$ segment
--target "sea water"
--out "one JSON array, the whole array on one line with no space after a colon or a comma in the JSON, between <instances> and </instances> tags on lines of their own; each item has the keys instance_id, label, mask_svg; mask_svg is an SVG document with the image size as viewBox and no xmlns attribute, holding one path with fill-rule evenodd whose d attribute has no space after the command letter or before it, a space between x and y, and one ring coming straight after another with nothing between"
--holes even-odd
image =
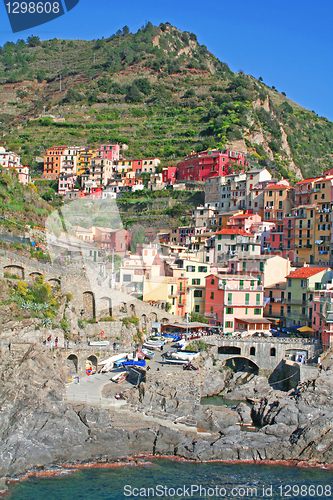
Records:
<instances>
[{"instance_id":1,"label":"sea water","mask_svg":"<svg viewBox=\"0 0 333 500\"><path fill-rule=\"evenodd\" d=\"M215 462L211 463L193 463L161 459L144 465L134 466L129 465L115 468L97 468L81 469L71 474L52 477L31 477L27 480L10 486L9 500L110 500L143 498L180 499L191 498L195 500L205 498L217 499L221 498L236 499L252 498L265 499L327 499L333 497L333 471L322 468L301 468L276 465L228 464Z\"/></svg>"}]
</instances>

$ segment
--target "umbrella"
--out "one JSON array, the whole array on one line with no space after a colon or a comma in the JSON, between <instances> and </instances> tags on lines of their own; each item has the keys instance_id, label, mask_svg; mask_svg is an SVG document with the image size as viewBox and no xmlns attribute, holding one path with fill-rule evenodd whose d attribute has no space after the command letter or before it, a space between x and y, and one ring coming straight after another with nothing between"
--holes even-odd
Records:
<instances>
[{"instance_id":1,"label":"umbrella","mask_svg":"<svg viewBox=\"0 0 333 500\"><path fill-rule=\"evenodd\" d=\"M302 326L304 327L297 328L297 331L302 332L313 332L311 333L315 332L315 330L307 326Z\"/></svg>"}]
</instances>

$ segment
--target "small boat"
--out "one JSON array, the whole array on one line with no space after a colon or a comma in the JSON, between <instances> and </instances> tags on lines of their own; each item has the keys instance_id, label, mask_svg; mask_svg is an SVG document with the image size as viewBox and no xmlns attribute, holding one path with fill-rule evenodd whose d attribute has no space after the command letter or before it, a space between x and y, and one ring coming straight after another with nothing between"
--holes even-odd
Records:
<instances>
[{"instance_id":1,"label":"small boat","mask_svg":"<svg viewBox=\"0 0 333 500\"><path fill-rule=\"evenodd\" d=\"M148 349L144 348L143 347L142 351L145 355L145 359L152 359L155 354L154 352Z\"/></svg>"},{"instance_id":2,"label":"small boat","mask_svg":"<svg viewBox=\"0 0 333 500\"><path fill-rule=\"evenodd\" d=\"M139 366L143 367L147 364L146 363L144 359L140 360L133 360L123 361L122 364L124 366Z\"/></svg>"},{"instance_id":3,"label":"small boat","mask_svg":"<svg viewBox=\"0 0 333 500\"><path fill-rule=\"evenodd\" d=\"M145 354L142 350L140 351L136 351L136 356L139 360L144 359L145 359Z\"/></svg>"},{"instance_id":4,"label":"small boat","mask_svg":"<svg viewBox=\"0 0 333 500\"><path fill-rule=\"evenodd\" d=\"M143 347L144 347L150 350L152 349L155 350L161 350L161 346L162 348L164 346L164 342L158 341L149 341L151 340L144 342Z\"/></svg>"},{"instance_id":5,"label":"small boat","mask_svg":"<svg viewBox=\"0 0 333 500\"><path fill-rule=\"evenodd\" d=\"M111 378L112 381L118 384L121 383L126 380L127 376L128 376L128 372L126 371L122 371L124 372L121 372Z\"/></svg>"}]
</instances>

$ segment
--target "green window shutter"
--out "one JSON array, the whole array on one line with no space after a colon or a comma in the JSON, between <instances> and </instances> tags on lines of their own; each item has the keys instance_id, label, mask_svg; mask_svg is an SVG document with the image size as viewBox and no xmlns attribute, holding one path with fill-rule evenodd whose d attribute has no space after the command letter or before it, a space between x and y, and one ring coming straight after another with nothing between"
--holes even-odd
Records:
<instances>
[{"instance_id":1,"label":"green window shutter","mask_svg":"<svg viewBox=\"0 0 333 500\"><path fill-rule=\"evenodd\" d=\"M246 262L243 262L243 271L246 271Z\"/></svg>"},{"instance_id":2,"label":"green window shutter","mask_svg":"<svg viewBox=\"0 0 333 500\"><path fill-rule=\"evenodd\" d=\"M260 301L260 294L256 294L256 301L259 305Z\"/></svg>"},{"instance_id":3,"label":"green window shutter","mask_svg":"<svg viewBox=\"0 0 333 500\"><path fill-rule=\"evenodd\" d=\"M180 282L180 291L182 291L182 282Z\"/></svg>"},{"instance_id":4,"label":"green window shutter","mask_svg":"<svg viewBox=\"0 0 333 500\"><path fill-rule=\"evenodd\" d=\"M222 239L222 235L218 235L218 240L221 240Z\"/></svg>"},{"instance_id":5,"label":"green window shutter","mask_svg":"<svg viewBox=\"0 0 333 500\"><path fill-rule=\"evenodd\" d=\"M214 299L214 292L211 292L210 298L213 299Z\"/></svg>"},{"instance_id":6,"label":"green window shutter","mask_svg":"<svg viewBox=\"0 0 333 500\"><path fill-rule=\"evenodd\" d=\"M249 293L246 293L245 296L245 300L246 304L249 304Z\"/></svg>"},{"instance_id":7,"label":"green window shutter","mask_svg":"<svg viewBox=\"0 0 333 500\"><path fill-rule=\"evenodd\" d=\"M228 293L228 303L231 304L232 302L232 293Z\"/></svg>"},{"instance_id":8,"label":"green window shutter","mask_svg":"<svg viewBox=\"0 0 333 500\"><path fill-rule=\"evenodd\" d=\"M251 283L250 283L253 288L254 285L254 281L251 280Z\"/></svg>"},{"instance_id":9,"label":"green window shutter","mask_svg":"<svg viewBox=\"0 0 333 500\"><path fill-rule=\"evenodd\" d=\"M230 322L230 327L233 328L233 321Z\"/></svg>"},{"instance_id":10,"label":"green window shutter","mask_svg":"<svg viewBox=\"0 0 333 500\"><path fill-rule=\"evenodd\" d=\"M221 251L221 245L219 243L218 247L218 251Z\"/></svg>"},{"instance_id":11,"label":"green window shutter","mask_svg":"<svg viewBox=\"0 0 333 500\"><path fill-rule=\"evenodd\" d=\"M231 240L234 240L235 239L235 235L231 235Z\"/></svg>"},{"instance_id":12,"label":"green window shutter","mask_svg":"<svg viewBox=\"0 0 333 500\"><path fill-rule=\"evenodd\" d=\"M248 312L248 308L245 309L245 313L247 316Z\"/></svg>"},{"instance_id":13,"label":"green window shutter","mask_svg":"<svg viewBox=\"0 0 333 500\"><path fill-rule=\"evenodd\" d=\"M260 262L260 271L263 271L264 269L264 262Z\"/></svg>"},{"instance_id":14,"label":"green window shutter","mask_svg":"<svg viewBox=\"0 0 333 500\"><path fill-rule=\"evenodd\" d=\"M186 266L186 271L189 272L189 270L190 266Z\"/></svg>"}]
</instances>

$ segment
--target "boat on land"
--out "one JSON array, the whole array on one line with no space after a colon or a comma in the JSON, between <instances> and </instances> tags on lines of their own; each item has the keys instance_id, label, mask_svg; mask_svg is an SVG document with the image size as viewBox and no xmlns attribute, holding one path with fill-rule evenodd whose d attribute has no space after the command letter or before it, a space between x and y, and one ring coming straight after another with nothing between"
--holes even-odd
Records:
<instances>
[{"instance_id":1,"label":"boat on land","mask_svg":"<svg viewBox=\"0 0 333 500\"><path fill-rule=\"evenodd\" d=\"M148 340L144 342L143 347L148 349L151 350L160 350L164 345L164 343L165 342L161 341Z\"/></svg>"},{"instance_id":2,"label":"boat on land","mask_svg":"<svg viewBox=\"0 0 333 500\"><path fill-rule=\"evenodd\" d=\"M138 360L133 360L133 359L131 360L123 361L122 364L124 367L129 366L139 366L143 367L147 364L146 363L144 359Z\"/></svg>"},{"instance_id":3,"label":"boat on land","mask_svg":"<svg viewBox=\"0 0 333 500\"><path fill-rule=\"evenodd\" d=\"M122 360L126 360L128 355L128 353L120 353L118 354L113 356L105 360L98 363L99 367L101 365L102 367L100 371L103 372L107 372L113 369L115 364L120 361Z\"/></svg>"},{"instance_id":4,"label":"boat on land","mask_svg":"<svg viewBox=\"0 0 333 500\"><path fill-rule=\"evenodd\" d=\"M142 351L144 353L145 357L145 359L152 359L155 354L154 352L146 348L143 348Z\"/></svg>"},{"instance_id":5,"label":"boat on land","mask_svg":"<svg viewBox=\"0 0 333 500\"><path fill-rule=\"evenodd\" d=\"M111 378L112 381L118 384L124 382L128 376L129 375L127 371L124 371L117 374Z\"/></svg>"}]
</instances>

